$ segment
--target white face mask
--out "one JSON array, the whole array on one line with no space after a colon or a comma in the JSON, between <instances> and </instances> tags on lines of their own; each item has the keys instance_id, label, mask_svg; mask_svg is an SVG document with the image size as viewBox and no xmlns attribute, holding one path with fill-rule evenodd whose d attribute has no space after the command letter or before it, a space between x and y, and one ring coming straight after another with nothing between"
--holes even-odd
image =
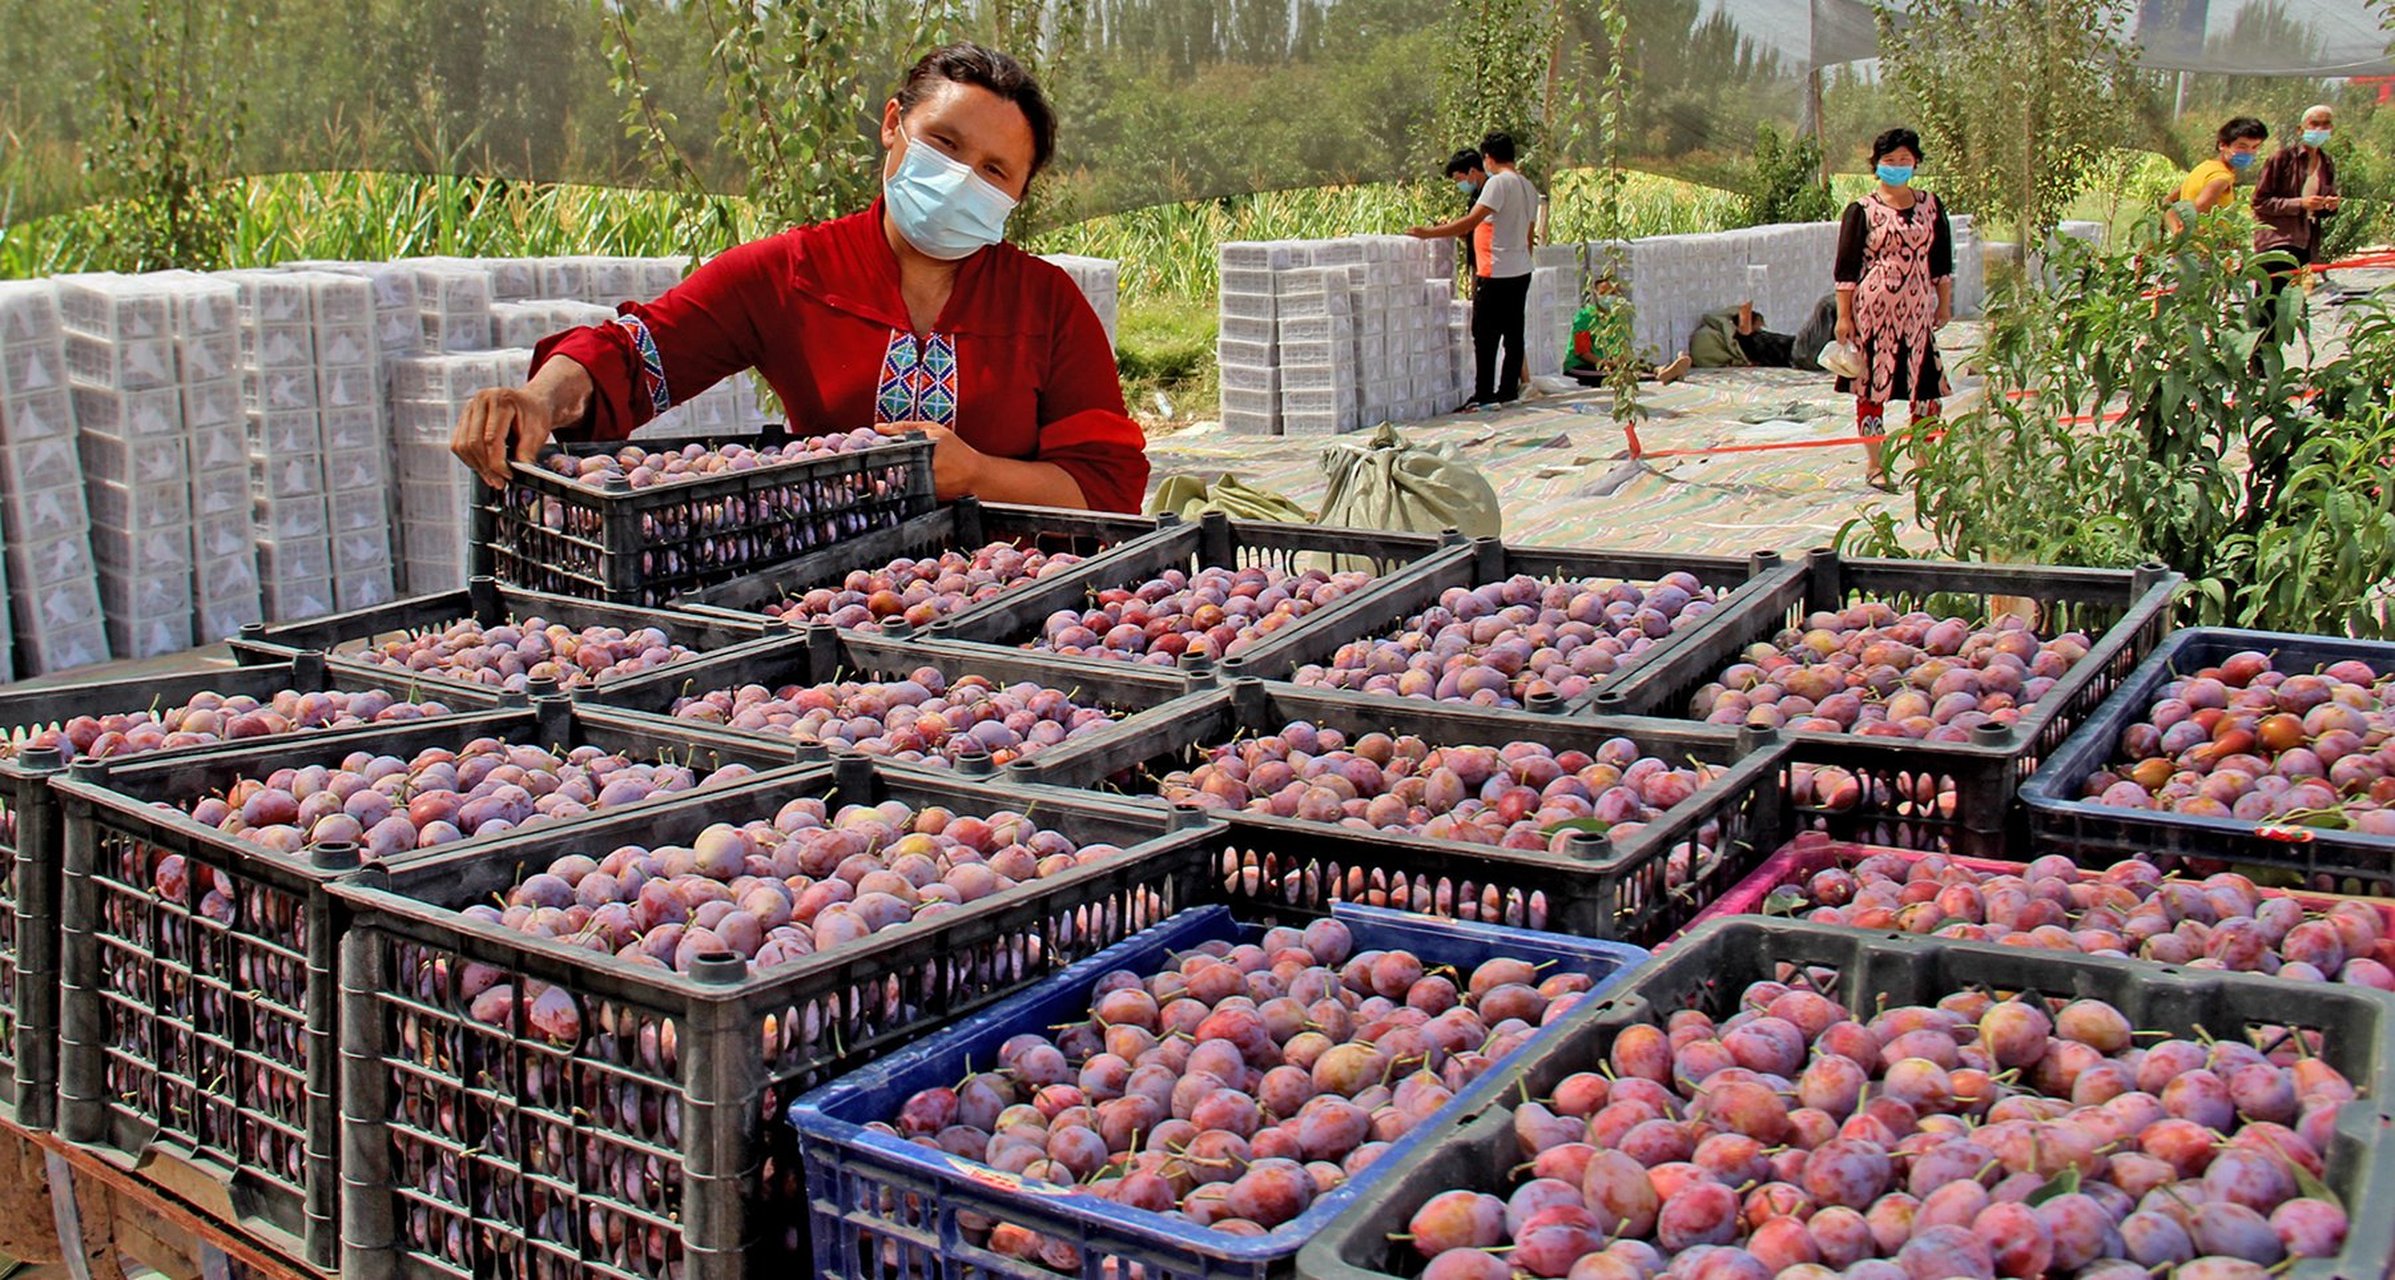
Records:
<instances>
[{"instance_id":1,"label":"white face mask","mask_svg":"<svg viewBox=\"0 0 2395 1280\"><path fill-rule=\"evenodd\" d=\"M884 183L884 200L900 235L925 256L944 261L959 260L1002 239L1006 222L1018 202L958 161L911 134L905 132L906 148L895 171Z\"/></svg>"}]
</instances>

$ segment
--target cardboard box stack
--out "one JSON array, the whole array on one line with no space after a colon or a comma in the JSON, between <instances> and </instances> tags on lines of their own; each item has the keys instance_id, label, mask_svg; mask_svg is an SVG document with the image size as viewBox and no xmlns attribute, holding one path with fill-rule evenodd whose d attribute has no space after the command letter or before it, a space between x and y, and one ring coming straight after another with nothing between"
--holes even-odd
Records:
<instances>
[{"instance_id":1,"label":"cardboard box stack","mask_svg":"<svg viewBox=\"0 0 2395 1280\"><path fill-rule=\"evenodd\" d=\"M9 593L14 671L33 676L108 659L110 652L98 594L56 288L50 281L0 282L0 523L6 534L5 578Z\"/></svg>"}]
</instances>

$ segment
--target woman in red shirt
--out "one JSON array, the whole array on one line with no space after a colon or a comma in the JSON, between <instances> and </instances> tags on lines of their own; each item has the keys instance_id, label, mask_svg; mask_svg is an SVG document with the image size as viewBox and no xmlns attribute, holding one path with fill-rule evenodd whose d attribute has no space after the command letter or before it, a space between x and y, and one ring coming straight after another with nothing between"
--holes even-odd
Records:
<instances>
[{"instance_id":1,"label":"woman in red shirt","mask_svg":"<svg viewBox=\"0 0 2395 1280\"><path fill-rule=\"evenodd\" d=\"M935 489L943 500L970 494L987 500L1130 512L1140 507L1149 470L1140 427L1127 415L1111 348L1098 319L1065 272L1001 241L1005 219L1054 150L1056 126L1052 110L1026 69L1005 54L964 43L925 56L883 110L884 196L862 213L744 244L715 257L654 303L623 303L614 321L555 335L537 344L527 385L481 392L467 407L453 436L453 451L492 485L505 484L509 459L532 462L549 439L614 440L726 377L754 367L768 380L798 432L843 431L870 424L886 435L925 432L934 440Z\"/></svg>"}]
</instances>

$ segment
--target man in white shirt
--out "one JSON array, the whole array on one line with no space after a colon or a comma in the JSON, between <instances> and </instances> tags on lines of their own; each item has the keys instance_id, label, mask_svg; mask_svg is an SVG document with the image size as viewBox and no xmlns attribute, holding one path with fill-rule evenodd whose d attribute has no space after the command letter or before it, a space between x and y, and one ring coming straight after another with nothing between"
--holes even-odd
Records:
<instances>
[{"instance_id":1,"label":"man in white shirt","mask_svg":"<svg viewBox=\"0 0 2395 1280\"><path fill-rule=\"evenodd\" d=\"M1479 149L1488 178L1471 210L1462 218L1435 226L1411 228L1407 234L1420 238L1471 237L1479 248L1472 326L1475 351L1476 387L1468 408L1488 408L1518 399L1524 363L1526 304L1531 281L1533 229L1541 197L1534 185L1515 168L1516 145L1508 133L1493 132L1483 140ZM1497 354L1500 343L1505 349L1501 368Z\"/></svg>"}]
</instances>

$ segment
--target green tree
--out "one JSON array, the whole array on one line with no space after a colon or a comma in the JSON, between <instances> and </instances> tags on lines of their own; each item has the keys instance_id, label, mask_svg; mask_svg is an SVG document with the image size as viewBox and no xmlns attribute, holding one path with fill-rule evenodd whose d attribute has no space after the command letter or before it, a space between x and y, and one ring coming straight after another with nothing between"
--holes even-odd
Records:
<instances>
[{"instance_id":1,"label":"green tree","mask_svg":"<svg viewBox=\"0 0 2395 1280\"><path fill-rule=\"evenodd\" d=\"M1981 406L1936 428L1906 429L1891 440L1892 465L1910 468L1916 522L1932 534L1941 553L1964 559L2121 566L2157 559L2188 575L2198 622L2313 633L2395 634L2384 593L2395 565L2395 314L2379 302L2349 306L2334 354L2268 341L2269 326L2303 307L2301 291L2287 290L2274 306L2254 300L2267 271L2247 249L2235 219L2206 217L2189 235L2170 236L2149 216L2113 251L2065 238L2048 257L2051 288L2013 288L1978 359L1989 381ZM1884 513L1844 531L1841 542L1872 553L1901 554L1895 522Z\"/></svg>"},{"instance_id":2,"label":"green tree","mask_svg":"<svg viewBox=\"0 0 2395 1280\"><path fill-rule=\"evenodd\" d=\"M1756 226L1787 222L1823 221L1832 218L1837 212L1828 187L1821 177L1822 155L1818 141L1806 135L1784 140L1774 127L1767 124L1756 127L1752 159L1743 194L1744 215L1747 225Z\"/></svg>"},{"instance_id":3,"label":"green tree","mask_svg":"<svg viewBox=\"0 0 2395 1280\"><path fill-rule=\"evenodd\" d=\"M2133 98L2133 51L2119 36L2135 13L2132 0L1915 0L1901 13L1884 2L1875 4L1884 68L1912 112L1930 151L1937 189L1956 207L2014 222L2024 262L2031 243L2043 241L2101 153L2119 135L2117 108Z\"/></svg>"},{"instance_id":4,"label":"green tree","mask_svg":"<svg viewBox=\"0 0 2395 1280\"><path fill-rule=\"evenodd\" d=\"M1441 71L1438 118L1445 136L1468 144L1495 130L1511 133L1525 159L1546 141L1544 98L1550 86L1552 61L1561 35L1559 6L1552 0L1451 0L1445 36L1446 55Z\"/></svg>"},{"instance_id":5,"label":"green tree","mask_svg":"<svg viewBox=\"0 0 2395 1280\"><path fill-rule=\"evenodd\" d=\"M106 29L101 89L107 110L87 161L104 190L118 196L99 223L105 246L98 259L126 271L222 268L238 202L228 183L246 115L233 60L243 43L248 16L234 6L186 0L133 0Z\"/></svg>"}]
</instances>

